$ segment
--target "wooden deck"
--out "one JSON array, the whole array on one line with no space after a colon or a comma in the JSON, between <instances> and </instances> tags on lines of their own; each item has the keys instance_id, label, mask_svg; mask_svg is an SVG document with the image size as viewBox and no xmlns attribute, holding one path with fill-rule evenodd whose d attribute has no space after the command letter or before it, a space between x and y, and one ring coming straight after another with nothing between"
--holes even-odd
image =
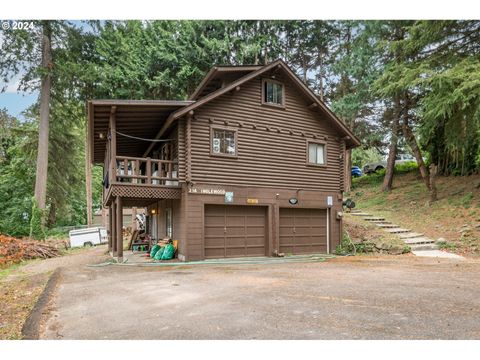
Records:
<instances>
[{"instance_id":1,"label":"wooden deck","mask_svg":"<svg viewBox=\"0 0 480 360\"><path fill-rule=\"evenodd\" d=\"M159 199L179 199L181 196L181 187L178 181L178 165L177 161L146 158L116 156L116 160L114 166L109 166L105 169L116 169L112 175L112 170L108 171L104 178L104 205L109 205L114 198L118 196L123 197L125 206L144 206Z\"/></svg>"}]
</instances>

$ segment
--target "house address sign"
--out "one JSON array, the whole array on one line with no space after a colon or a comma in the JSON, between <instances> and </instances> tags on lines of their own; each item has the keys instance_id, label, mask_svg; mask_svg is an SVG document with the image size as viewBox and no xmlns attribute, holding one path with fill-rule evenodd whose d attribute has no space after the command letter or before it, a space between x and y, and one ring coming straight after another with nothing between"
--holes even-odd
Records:
<instances>
[{"instance_id":1,"label":"house address sign","mask_svg":"<svg viewBox=\"0 0 480 360\"><path fill-rule=\"evenodd\" d=\"M225 189L220 189L202 188L198 188L192 187L194 188L189 188L189 193L197 194L216 195L225 195L226 192Z\"/></svg>"}]
</instances>

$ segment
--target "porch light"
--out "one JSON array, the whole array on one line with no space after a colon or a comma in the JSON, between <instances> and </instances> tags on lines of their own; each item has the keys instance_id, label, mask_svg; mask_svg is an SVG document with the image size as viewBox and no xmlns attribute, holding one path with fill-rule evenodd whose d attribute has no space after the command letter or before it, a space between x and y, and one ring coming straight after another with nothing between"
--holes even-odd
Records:
<instances>
[{"instance_id":1,"label":"porch light","mask_svg":"<svg viewBox=\"0 0 480 360\"><path fill-rule=\"evenodd\" d=\"M151 209L151 213L153 216L156 212L156 209Z\"/></svg>"},{"instance_id":2,"label":"porch light","mask_svg":"<svg viewBox=\"0 0 480 360\"><path fill-rule=\"evenodd\" d=\"M104 139L105 136L103 132L100 132L98 135L100 139Z\"/></svg>"}]
</instances>

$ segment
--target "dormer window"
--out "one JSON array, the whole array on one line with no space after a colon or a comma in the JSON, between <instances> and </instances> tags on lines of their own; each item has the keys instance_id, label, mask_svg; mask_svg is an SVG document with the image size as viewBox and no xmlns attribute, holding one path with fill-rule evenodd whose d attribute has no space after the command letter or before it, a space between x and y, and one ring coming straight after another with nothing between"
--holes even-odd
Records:
<instances>
[{"instance_id":1,"label":"dormer window","mask_svg":"<svg viewBox=\"0 0 480 360\"><path fill-rule=\"evenodd\" d=\"M277 81L268 79L263 79L263 92L262 103L270 105L280 106L283 107L284 105L284 88L283 84Z\"/></svg>"}]
</instances>

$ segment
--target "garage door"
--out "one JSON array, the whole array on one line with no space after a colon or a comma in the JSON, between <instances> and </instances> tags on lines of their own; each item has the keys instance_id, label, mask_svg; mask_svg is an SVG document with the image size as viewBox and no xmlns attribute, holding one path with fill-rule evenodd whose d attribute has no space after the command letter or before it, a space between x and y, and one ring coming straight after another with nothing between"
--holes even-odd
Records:
<instances>
[{"instance_id":1,"label":"garage door","mask_svg":"<svg viewBox=\"0 0 480 360\"><path fill-rule=\"evenodd\" d=\"M205 211L204 234L205 254L205 258L237 257L252 256L265 256L266 252L266 208L262 207L251 206L205 205Z\"/></svg>"},{"instance_id":2,"label":"garage door","mask_svg":"<svg viewBox=\"0 0 480 360\"><path fill-rule=\"evenodd\" d=\"M327 251L326 222L326 209L320 209L286 208L281 208L279 224L280 228L279 238L280 244L279 248L280 252L288 254L325 253Z\"/></svg>"}]
</instances>

